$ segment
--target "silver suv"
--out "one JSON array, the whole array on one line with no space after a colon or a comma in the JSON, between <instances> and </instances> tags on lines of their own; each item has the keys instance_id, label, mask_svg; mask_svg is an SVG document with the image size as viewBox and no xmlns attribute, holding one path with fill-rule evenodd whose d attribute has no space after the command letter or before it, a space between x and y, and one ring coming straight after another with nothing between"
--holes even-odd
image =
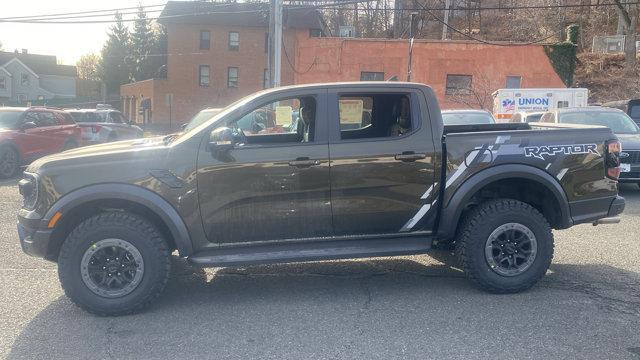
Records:
<instances>
[{"instance_id":1,"label":"silver suv","mask_svg":"<svg viewBox=\"0 0 640 360\"><path fill-rule=\"evenodd\" d=\"M82 130L82 139L85 144L94 144L129 139L139 138L143 137L143 130L138 126L133 124L122 115L120 111L112 109L71 109L66 111L71 114Z\"/></svg>"}]
</instances>

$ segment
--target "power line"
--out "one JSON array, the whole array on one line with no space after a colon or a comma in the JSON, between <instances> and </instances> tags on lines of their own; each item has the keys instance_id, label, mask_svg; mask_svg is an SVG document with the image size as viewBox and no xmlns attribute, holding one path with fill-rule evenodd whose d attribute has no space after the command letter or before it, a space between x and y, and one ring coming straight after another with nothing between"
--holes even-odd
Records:
<instances>
[{"instance_id":1,"label":"power line","mask_svg":"<svg viewBox=\"0 0 640 360\"><path fill-rule=\"evenodd\" d=\"M45 14L37 15L25 16L7 17L1 19L3 20L24 19L35 18L41 18L61 16L97 13L108 12L112 12L114 13L118 11L127 10L138 9L141 7L146 9L147 8L158 7L167 5L164 3L162 4L151 5L132 7L120 8L99 10L95 10L76 12L71 12L51 14Z\"/></svg>"},{"instance_id":2,"label":"power line","mask_svg":"<svg viewBox=\"0 0 640 360\"><path fill-rule=\"evenodd\" d=\"M128 12L117 12L100 14L90 15L78 15L62 16L43 18L36 17L32 18L25 19L9 20L1 19L0 17L0 22L8 22L6 23L15 22L24 22L28 21L39 22L43 22L56 20L73 19L79 18L80 19L86 18L109 17L115 17L116 14L121 15L134 15L138 13L138 11L130 11ZM145 14L161 12L162 8L157 10L146 10Z\"/></svg>"},{"instance_id":3,"label":"power line","mask_svg":"<svg viewBox=\"0 0 640 360\"><path fill-rule=\"evenodd\" d=\"M426 11L429 15L442 24L451 30L471 40L475 41L489 45L500 46L526 46L535 44L543 42L548 40L562 32L559 31L541 39L535 40L530 42L522 43L499 43L488 41L478 38L471 36L460 30L450 25L446 22L438 17L430 10L424 7L423 11Z\"/></svg>"},{"instance_id":4,"label":"power line","mask_svg":"<svg viewBox=\"0 0 640 360\"><path fill-rule=\"evenodd\" d=\"M569 4L547 5L529 5L507 6L472 7L452 7L447 10L454 11L484 11L507 10L547 9L570 8L601 7L619 6L615 3L591 3L587 4ZM348 2L335 2L331 4L305 5L288 5L289 8L307 8L314 9L337 10L346 10L340 5L347 5L357 3L365 3L377 0L355 0ZM423 11L425 8L367 8L366 11ZM448 9L445 7L428 7L429 10L436 11L444 11ZM640 4L640 1L635 1L631 2L623 2L622 5L631 5Z\"/></svg>"},{"instance_id":5,"label":"power line","mask_svg":"<svg viewBox=\"0 0 640 360\"><path fill-rule=\"evenodd\" d=\"M8 20L0 19L0 23L17 23L40 24L88 24L111 23L117 22L117 20L90 20L68 21L57 21L55 19L39 20ZM264 13L266 9L258 9L254 10L223 11L216 11L195 13L152 17L146 17L146 20L154 20L187 17L206 15L221 14L255 13ZM122 19L121 22L134 22L139 19Z\"/></svg>"}]
</instances>

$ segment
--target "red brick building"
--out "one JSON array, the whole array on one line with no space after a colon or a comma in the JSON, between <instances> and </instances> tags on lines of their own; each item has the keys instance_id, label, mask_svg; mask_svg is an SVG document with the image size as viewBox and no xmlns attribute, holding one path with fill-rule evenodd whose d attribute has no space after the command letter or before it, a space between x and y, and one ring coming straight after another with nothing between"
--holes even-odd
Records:
<instances>
[{"instance_id":1,"label":"red brick building","mask_svg":"<svg viewBox=\"0 0 640 360\"><path fill-rule=\"evenodd\" d=\"M167 48L167 79L151 79L121 86L122 109L126 116L143 123L144 116L138 114L141 107L145 105L152 110L145 115L153 123L168 123L170 116L173 125L185 122L202 109L208 107L222 107L248 94L265 88L266 84L269 8L263 4L252 4L244 3L226 4L192 1L169 1L160 16L160 21L166 28L168 41ZM322 23L317 11L304 10L287 11L284 20L284 46L292 61L296 52L294 46L296 39L312 32L321 33ZM282 84L294 84L293 68L283 61ZM193 16L194 12L201 15Z\"/></svg>"},{"instance_id":2,"label":"red brick building","mask_svg":"<svg viewBox=\"0 0 640 360\"><path fill-rule=\"evenodd\" d=\"M207 107L222 107L242 97L265 87L267 63L268 8L261 4L242 3L229 5L195 2L169 1L161 16L161 22L167 27L168 41L167 78L122 85L121 90L123 110L127 116L141 122L143 117L136 114L143 103L150 109L150 122L167 124L170 117L174 126L187 121L200 110ZM489 45L472 42L419 40L414 43L412 54L412 80L433 86L443 108L483 107L491 108L491 93L500 87L565 87L554 70L541 45L521 45L517 44ZM368 39L323 37L323 22L316 11L288 10L285 17L284 46L282 65L282 84L369 80L386 80L393 77L403 81L407 79L409 44L407 39Z\"/></svg>"}]
</instances>

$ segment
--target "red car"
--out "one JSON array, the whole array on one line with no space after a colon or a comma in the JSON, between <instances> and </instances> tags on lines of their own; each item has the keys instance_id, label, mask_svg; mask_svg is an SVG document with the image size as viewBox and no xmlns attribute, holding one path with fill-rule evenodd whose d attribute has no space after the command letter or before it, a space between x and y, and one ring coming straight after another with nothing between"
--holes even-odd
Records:
<instances>
[{"instance_id":1,"label":"red car","mask_svg":"<svg viewBox=\"0 0 640 360\"><path fill-rule=\"evenodd\" d=\"M21 166L27 164L40 157L76 147L81 144L81 130L70 115L61 110L43 107L20 108L16 107L0 107L0 178L8 178L16 175Z\"/></svg>"}]
</instances>

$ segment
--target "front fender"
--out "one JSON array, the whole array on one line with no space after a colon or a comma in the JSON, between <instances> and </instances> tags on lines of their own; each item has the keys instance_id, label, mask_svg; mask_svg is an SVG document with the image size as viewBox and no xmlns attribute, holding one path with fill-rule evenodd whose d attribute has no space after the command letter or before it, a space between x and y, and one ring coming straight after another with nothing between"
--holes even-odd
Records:
<instances>
[{"instance_id":1,"label":"front fender","mask_svg":"<svg viewBox=\"0 0 640 360\"><path fill-rule=\"evenodd\" d=\"M479 190L493 182L506 179L525 179L534 181L541 184L552 193L556 202L559 206L561 219L559 228L566 228L573 225L568 200L564 190L556 179L546 172L542 170L531 166L519 164L505 164L488 168L477 173L467 179L455 192L447 204L443 205L438 226L438 237L444 239L449 239L455 236L458 224L463 211L466 205Z\"/></svg>"},{"instance_id":2,"label":"front fender","mask_svg":"<svg viewBox=\"0 0 640 360\"><path fill-rule=\"evenodd\" d=\"M167 226L175 242L177 249L181 256L187 256L193 253L193 249L190 236L187 228L181 217L171 204L157 194L145 188L130 184L109 183L87 186L71 192L58 199L43 217L42 223L46 224L54 215L58 211L64 214L69 212L73 208L89 201L115 199L131 201L146 207L160 217Z\"/></svg>"}]
</instances>

